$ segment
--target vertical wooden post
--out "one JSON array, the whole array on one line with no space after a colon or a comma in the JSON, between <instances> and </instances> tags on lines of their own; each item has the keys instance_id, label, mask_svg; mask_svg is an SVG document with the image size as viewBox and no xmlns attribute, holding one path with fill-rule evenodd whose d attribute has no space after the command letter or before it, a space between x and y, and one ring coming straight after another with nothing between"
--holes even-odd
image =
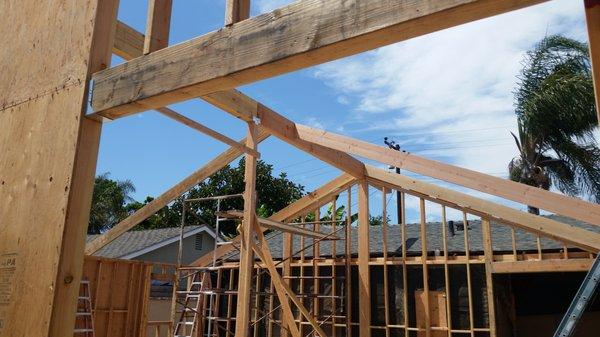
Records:
<instances>
[{"instance_id":1,"label":"vertical wooden post","mask_svg":"<svg viewBox=\"0 0 600 337\"><path fill-rule=\"evenodd\" d=\"M358 182L358 202L359 206L358 221L358 269L359 275L358 279L359 293L359 326L360 336L370 336L371 314L371 299L369 267L370 254L369 241L369 184L365 181Z\"/></svg>"},{"instance_id":2,"label":"vertical wooden post","mask_svg":"<svg viewBox=\"0 0 600 337\"><path fill-rule=\"evenodd\" d=\"M254 257L252 248L254 236L254 230L256 219L255 209L256 207L256 196L255 192L256 182L256 168L257 158L250 154L246 154L245 159L245 181L244 204L244 216L241 228L241 240L239 269L238 296L236 319L235 337L247 337L249 333L251 283L252 277ZM248 123L248 132L246 144L249 148L256 150L257 146L257 126L252 123Z\"/></svg>"},{"instance_id":3,"label":"vertical wooden post","mask_svg":"<svg viewBox=\"0 0 600 337\"><path fill-rule=\"evenodd\" d=\"M250 0L226 0L225 26L228 26L243 20L249 18L250 10Z\"/></svg>"},{"instance_id":4,"label":"vertical wooden post","mask_svg":"<svg viewBox=\"0 0 600 337\"><path fill-rule=\"evenodd\" d=\"M350 261L352 253L352 244L351 246L352 234L351 236L352 231L351 227L352 221L352 186L349 186L347 192L347 201L345 237L345 279L346 289L345 293L346 299L346 328L348 337L352 337L352 328L351 323L352 311L351 274L352 276Z\"/></svg>"},{"instance_id":5,"label":"vertical wooden post","mask_svg":"<svg viewBox=\"0 0 600 337\"><path fill-rule=\"evenodd\" d=\"M428 250L427 235L427 227L425 209L425 200L420 197L420 223L421 255L422 267L423 283L424 305L425 315L424 319L425 323L425 337L431 337L431 316L429 286L428 272L427 259Z\"/></svg>"},{"instance_id":6,"label":"vertical wooden post","mask_svg":"<svg viewBox=\"0 0 600 337\"><path fill-rule=\"evenodd\" d=\"M492 273L493 253L493 247L491 233L490 223L489 219L482 219L483 240L484 246L485 269L486 279L486 283L488 302L488 310L490 334L490 337L496 337L495 306L495 301L493 287L493 277Z\"/></svg>"},{"instance_id":7,"label":"vertical wooden post","mask_svg":"<svg viewBox=\"0 0 600 337\"><path fill-rule=\"evenodd\" d=\"M390 321L389 299L388 264L388 234L387 195L388 191L386 187L382 187L382 233L383 255L383 271L384 303L385 329L386 337L390 337L390 327L389 329Z\"/></svg>"},{"instance_id":8,"label":"vertical wooden post","mask_svg":"<svg viewBox=\"0 0 600 337\"><path fill-rule=\"evenodd\" d=\"M446 301L447 329L448 327L447 333L448 337L451 337L452 323L451 315L450 296L450 282L449 273L448 258L449 254L448 249L448 238L447 229L446 210L446 206L442 205L442 220L441 224L442 228L443 243L444 257L444 271L445 285Z\"/></svg>"},{"instance_id":9,"label":"vertical wooden post","mask_svg":"<svg viewBox=\"0 0 600 337\"><path fill-rule=\"evenodd\" d=\"M291 233L284 232L283 235L283 252L282 256L284 260L282 267L282 276L285 283L291 286L291 280L288 278L291 274L291 255L293 252L293 237ZM289 333L287 327L289 323L286 321L287 317L282 317L282 322L280 332L281 337L288 337ZM270 287L273 287L272 283ZM273 296L270 297L273 298Z\"/></svg>"},{"instance_id":10,"label":"vertical wooden post","mask_svg":"<svg viewBox=\"0 0 600 337\"><path fill-rule=\"evenodd\" d=\"M145 39L144 43L143 54L147 54L164 48L168 46L169 39L170 25L172 10L172 0L148 0L148 11L146 27Z\"/></svg>"},{"instance_id":11,"label":"vertical wooden post","mask_svg":"<svg viewBox=\"0 0 600 337\"><path fill-rule=\"evenodd\" d=\"M600 125L600 0L584 0L588 33L590 55L592 64L596 102L596 109L598 116L598 122Z\"/></svg>"}]
</instances>

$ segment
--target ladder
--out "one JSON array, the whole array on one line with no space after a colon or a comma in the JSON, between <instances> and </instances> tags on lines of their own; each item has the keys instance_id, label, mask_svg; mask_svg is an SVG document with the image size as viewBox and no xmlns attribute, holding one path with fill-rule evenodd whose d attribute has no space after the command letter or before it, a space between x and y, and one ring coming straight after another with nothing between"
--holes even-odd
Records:
<instances>
[{"instance_id":1,"label":"ladder","mask_svg":"<svg viewBox=\"0 0 600 337\"><path fill-rule=\"evenodd\" d=\"M74 331L74 336L94 337L93 319L92 312L92 306L90 288L90 284L88 280L82 280L80 285L80 289L78 297L75 326Z\"/></svg>"},{"instance_id":2,"label":"ladder","mask_svg":"<svg viewBox=\"0 0 600 337\"><path fill-rule=\"evenodd\" d=\"M185 300L181 303L183 308L177 313L180 313L179 319L175 326L174 333L174 337L193 337L202 335L204 328L203 320L205 304L205 296L211 285L210 275L209 272L203 270L201 271L194 271L189 279L189 283L186 290L182 291L176 291L177 297L181 296L185 296Z\"/></svg>"},{"instance_id":3,"label":"ladder","mask_svg":"<svg viewBox=\"0 0 600 337\"><path fill-rule=\"evenodd\" d=\"M553 337L568 337L573 335L583 313L588 305L594 298L597 293L598 285L600 282L600 256L599 254L585 278L572 302L560 323Z\"/></svg>"}]
</instances>

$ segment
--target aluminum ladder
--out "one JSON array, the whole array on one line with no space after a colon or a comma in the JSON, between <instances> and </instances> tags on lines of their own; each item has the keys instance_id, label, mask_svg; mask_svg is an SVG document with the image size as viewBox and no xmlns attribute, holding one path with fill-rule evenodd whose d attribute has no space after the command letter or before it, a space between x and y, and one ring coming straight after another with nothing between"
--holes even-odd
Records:
<instances>
[{"instance_id":1,"label":"aluminum ladder","mask_svg":"<svg viewBox=\"0 0 600 337\"><path fill-rule=\"evenodd\" d=\"M598 285L600 282L600 256L599 254L586 276L577 293L555 332L554 337L568 337L573 336L580 319L587 307L589 303L593 301L597 293Z\"/></svg>"}]
</instances>

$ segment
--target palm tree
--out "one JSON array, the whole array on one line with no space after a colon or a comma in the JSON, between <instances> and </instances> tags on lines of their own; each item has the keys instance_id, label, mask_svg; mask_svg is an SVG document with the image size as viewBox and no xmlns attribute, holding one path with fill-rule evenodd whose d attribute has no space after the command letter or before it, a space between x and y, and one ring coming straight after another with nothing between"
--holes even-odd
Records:
<instances>
[{"instance_id":1,"label":"palm tree","mask_svg":"<svg viewBox=\"0 0 600 337\"><path fill-rule=\"evenodd\" d=\"M90 215L90 219L88 227L88 234L99 234L109 229L128 216L127 203L134 201L130 194L135 193L135 188L133 184L130 180L112 180L109 173L104 173L97 176L95 179Z\"/></svg>"},{"instance_id":2,"label":"palm tree","mask_svg":"<svg viewBox=\"0 0 600 337\"><path fill-rule=\"evenodd\" d=\"M594 202L600 202L600 150L593 135L597 125L591 67L586 44L561 36L551 36L545 38L532 50L527 53L517 90L515 94L516 113L518 120L518 135L513 134L519 153L509 164L509 179L548 190L553 186L565 194L582 196ZM529 206L529 212L539 214L538 209Z\"/></svg>"}]
</instances>

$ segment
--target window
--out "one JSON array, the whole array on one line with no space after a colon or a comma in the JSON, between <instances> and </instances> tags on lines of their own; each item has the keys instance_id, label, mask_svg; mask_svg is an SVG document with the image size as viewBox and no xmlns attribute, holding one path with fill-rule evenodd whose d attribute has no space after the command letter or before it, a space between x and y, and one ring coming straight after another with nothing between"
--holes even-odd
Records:
<instances>
[{"instance_id":1,"label":"window","mask_svg":"<svg viewBox=\"0 0 600 337\"><path fill-rule=\"evenodd\" d=\"M202 234L196 234L195 237L195 246L194 244L195 250L202 250L203 248L203 238Z\"/></svg>"}]
</instances>

